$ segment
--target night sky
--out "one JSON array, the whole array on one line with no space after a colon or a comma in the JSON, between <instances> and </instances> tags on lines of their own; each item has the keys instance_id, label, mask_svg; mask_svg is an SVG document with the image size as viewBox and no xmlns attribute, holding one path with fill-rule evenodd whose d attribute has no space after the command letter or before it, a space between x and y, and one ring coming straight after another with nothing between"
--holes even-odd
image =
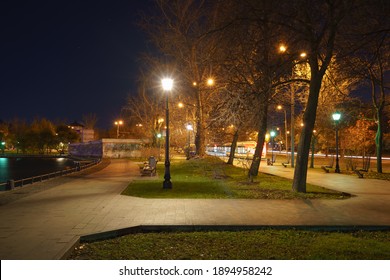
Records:
<instances>
[{"instance_id":1,"label":"night sky","mask_svg":"<svg viewBox=\"0 0 390 280\"><path fill-rule=\"evenodd\" d=\"M136 81L140 62L139 55L146 47L146 36L136 25L139 18L139 11L147 9L152 0L70 0L32 1L2 0L0 4L0 57L0 91L1 95L0 120L9 121L15 117L29 121L37 117L43 117L52 120L82 121L82 116L89 113L95 113L98 118L97 127L110 128L113 122L120 114L121 107L125 105L127 96L136 91Z\"/></svg>"}]
</instances>

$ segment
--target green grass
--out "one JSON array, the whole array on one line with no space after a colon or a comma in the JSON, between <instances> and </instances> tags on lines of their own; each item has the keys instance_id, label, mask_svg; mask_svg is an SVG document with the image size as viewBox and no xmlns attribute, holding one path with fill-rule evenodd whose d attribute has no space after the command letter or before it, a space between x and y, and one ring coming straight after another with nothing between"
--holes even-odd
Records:
<instances>
[{"instance_id":1,"label":"green grass","mask_svg":"<svg viewBox=\"0 0 390 280\"><path fill-rule=\"evenodd\" d=\"M266 230L231 232L227 231L159 233L133 234L113 239L91 243L85 243L78 246L68 259L105 259L148 260L159 259L163 260L172 259L207 260L230 259L246 260L251 259L276 259L280 260L299 259L305 260L310 259L351 259L374 260L379 259L390 260L390 231L377 231L373 232L363 231L346 233L336 232L326 232L295 230L280 230L270 229Z\"/></svg>"},{"instance_id":2,"label":"green grass","mask_svg":"<svg viewBox=\"0 0 390 280\"><path fill-rule=\"evenodd\" d=\"M350 195L330 190L320 187L308 184L306 193L298 193L292 191L292 181L287 179L263 173L259 173L259 175L253 183L248 181L246 172L244 169L226 164L222 161L216 158L206 158L184 161L173 161L171 164L171 171L173 188L170 190L164 190L162 186L164 171L164 164L159 164L157 168L158 177L145 177L134 181L124 190L122 194L132 196L147 198L206 198L215 199L219 198L223 199L232 198L236 199L240 198L245 199L293 199L320 198L341 199L350 197Z\"/></svg>"}]
</instances>

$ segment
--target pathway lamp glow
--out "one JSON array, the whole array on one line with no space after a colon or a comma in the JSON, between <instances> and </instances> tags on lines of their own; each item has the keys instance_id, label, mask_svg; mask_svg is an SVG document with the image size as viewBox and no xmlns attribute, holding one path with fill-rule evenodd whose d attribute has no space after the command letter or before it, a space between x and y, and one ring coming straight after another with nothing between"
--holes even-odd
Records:
<instances>
[{"instance_id":1,"label":"pathway lamp glow","mask_svg":"<svg viewBox=\"0 0 390 280\"><path fill-rule=\"evenodd\" d=\"M342 115L338 112L336 112L332 114L332 117L335 123L335 127L336 141L336 162L335 173L340 173L339 160L339 147L338 130L338 126L341 116Z\"/></svg>"},{"instance_id":2,"label":"pathway lamp glow","mask_svg":"<svg viewBox=\"0 0 390 280\"><path fill-rule=\"evenodd\" d=\"M170 170L169 147L169 103L168 105L169 99L169 92L172 90L173 86L173 79L168 78L164 78L161 82L162 82L162 87L163 89L166 93L166 135L165 156L165 172L164 176L163 189L172 189L172 182L169 180L171 179Z\"/></svg>"}]
</instances>

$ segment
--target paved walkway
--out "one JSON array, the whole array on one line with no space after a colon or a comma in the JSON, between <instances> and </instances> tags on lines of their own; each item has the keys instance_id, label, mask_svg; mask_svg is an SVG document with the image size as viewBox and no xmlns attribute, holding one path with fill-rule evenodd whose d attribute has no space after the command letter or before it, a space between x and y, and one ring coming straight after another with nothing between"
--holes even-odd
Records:
<instances>
[{"instance_id":1,"label":"paved walkway","mask_svg":"<svg viewBox=\"0 0 390 280\"><path fill-rule=\"evenodd\" d=\"M345 200L237 200L221 199L217 200L207 199L143 199L118 195L132 179L139 177L138 166L132 162L122 159L114 161L104 169L86 176L74 176L72 180L67 180L49 189L29 195L4 205L0 206L0 259L59 259L77 240L82 235L101 232L140 225L390 225L390 182L357 178L340 174L311 173L308 178L309 182L355 194L353 198ZM260 168L266 172L288 177L292 177L292 169L275 166L265 166Z\"/></svg>"}]
</instances>

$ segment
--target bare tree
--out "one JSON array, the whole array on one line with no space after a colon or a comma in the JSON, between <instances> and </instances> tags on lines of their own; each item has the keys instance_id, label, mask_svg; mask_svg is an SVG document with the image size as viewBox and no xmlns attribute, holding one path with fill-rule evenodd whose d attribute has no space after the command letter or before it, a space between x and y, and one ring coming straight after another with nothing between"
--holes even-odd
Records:
<instances>
[{"instance_id":1,"label":"bare tree","mask_svg":"<svg viewBox=\"0 0 390 280\"><path fill-rule=\"evenodd\" d=\"M145 135L140 135L150 138L153 147L157 147L158 134L161 133L164 121L163 115L164 116L162 104L162 97L150 88L147 83L145 78L141 83L137 96L130 95L127 102L122 111L126 116L130 124L134 127L139 130L138 133L142 132L146 132Z\"/></svg>"},{"instance_id":2,"label":"bare tree","mask_svg":"<svg viewBox=\"0 0 390 280\"><path fill-rule=\"evenodd\" d=\"M196 105L196 132L195 141L197 154L201 156L205 154L205 119L207 115L211 99L210 96L216 92L207 85L207 80L214 75L216 68L214 62L217 52L221 50L218 47L218 25L219 15L223 14L224 7L222 1L190 0L177 0L173 1L163 0L156 0L155 2L159 11L158 15L145 17L142 25L160 51L165 54L168 60L175 61L177 68L177 72L180 72L185 81L181 85L187 88L186 93L192 100L192 104Z\"/></svg>"},{"instance_id":3,"label":"bare tree","mask_svg":"<svg viewBox=\"0 0 390 280\"><path fill-rule=\"evenodd\" d=\"M382 160L384 121L384 112L385 108L388 104L386 97L390 89L386 84L385 74L389 72L390 62L390 21L388 15L390 11L390 6L388 1L372 0L368 3L364 3L355 15L363 19L352 31L350 37L347 47L350 51L346 56L345 62L350 72L358 78L360 83L366 84L370 88L369 93L374 111L374 118L377 125L377 129L375 139L377 163L377 172L382 174Z\"/></svg>"},{"instance_id":4,"label":"bare tree","mask_svg":"<svg viewBox=\"0 0 390 280\"><path fill-rule=\"evenodd\" d=\"M229 158L227 162L229 164L233 164L237 142L239 138L240 131L247 129L249 127L253 126L255 119L254 111L252 107L253 105L253 99L248 98L248 94L244 92L236 90L230 90L226 88L220 91L221 98L210 116L210 122L214 127L219 126L228 126L233 129L230 153Z\"/></svg>"},{"instance_id":5,"label":"bare tree","mask_svg":"<svg viewBox=\"0 0 390 280\"><path fill-rule=\"evenodd\" d=\"M282 78L286 73L286 64L279 53L278 46L284 33L280 25L275 24L278 16L276 2L266 1L249 1L236 1L235 13L233 19L233 23L228 30L226 48L229 54L225 64L225 76L229 78L229 83L239 90L243 95L251 104L251 109L252 115L256 117L252 122L256 127L257 135L257 144L251 166L248 173L248 177L252 180L258 173L261 160L261 154L263 147L267 130L268 110L276 93L275 88L280 83Z\"/></svg>"},{"instance_id":6,"label":"bare tree","mask_svg":"<svg viewBox=\"0 0 390 280\"><path fill-rule=\"evenodd\" d=\"M293 190L299 192L306 192L306 183L309 153L312 135L316 118L318 102L322 81L328 67L334 54L335 44L336 38L340 29L340 24L345 15L351 7L350 1L333 0L323 1L303 1L295 1L290 3L286 13L282 9L283 19L283 24L295 34L296 38L296 42L293 48L304 48L308 54L308 62L310 66L310 77L309 92L303 118L304 125L298 146L297 164L294 171Z\"/></svg>"}]
</instances>

